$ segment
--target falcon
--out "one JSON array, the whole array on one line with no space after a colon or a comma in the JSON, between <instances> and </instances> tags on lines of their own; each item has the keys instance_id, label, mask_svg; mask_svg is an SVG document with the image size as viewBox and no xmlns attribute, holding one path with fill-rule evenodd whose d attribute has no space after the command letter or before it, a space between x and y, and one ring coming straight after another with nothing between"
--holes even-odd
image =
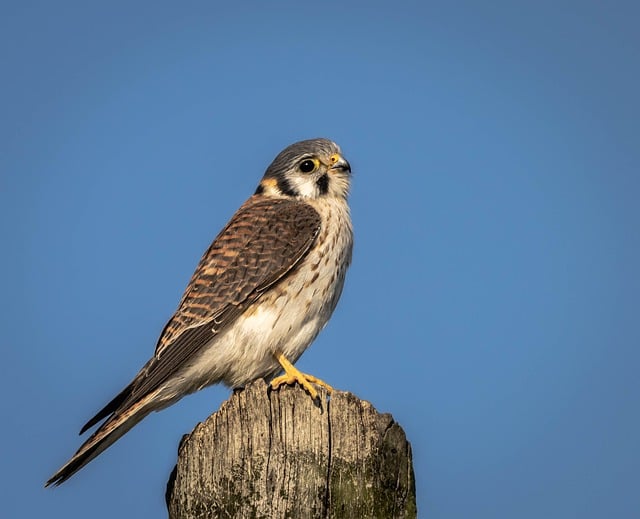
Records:
<instances>
[{"instance_id":1,"label":"falcon","mask_svg":"<svg viewBox=\"0 0 640 519\"><path fill-rule=\"evenodd\" d=\"M182 297L177 310L163 329L153 355L131 382L81 429L80 434L103 422L70 459L44 485L60 485L116 441L151 412L163 409L186 395L217 382L237 389L260 377L273 378L270 385L273 390L284 384L299 384L315 399L319 398L314 384L333 390L328 384L295 368L294 364L326 324L335 308L342 291L346 272L352 257L353 232L347 200L352 170L338 145L329 140L320 138L295 143L284 149L268 167L255 192L238 210L203 255Z\"/></svg>"}]
</instances>

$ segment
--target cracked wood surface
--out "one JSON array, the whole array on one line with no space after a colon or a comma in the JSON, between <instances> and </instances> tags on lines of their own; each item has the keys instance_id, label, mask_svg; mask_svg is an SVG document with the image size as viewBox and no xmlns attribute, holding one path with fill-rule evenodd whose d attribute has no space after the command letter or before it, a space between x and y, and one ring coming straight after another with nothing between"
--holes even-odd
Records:
<instances>
[{"instance_id":1,"label":"cracked wood surface","mask_svg":"<svg viewBox=\"0 0 640 519\"><path fill-rule=\"evenodd\" d=\"M299 386L284 386L276 391L268 391L266 382L259 380L236 392L212 415L182 439L178 461L167 485L167 503L170 519L236 518L416 518L415 488L410 446L403 431L389 414L379 414L371 404L345 392L334 391L329 400L324 390L320 391L322 403L319 408Z\"/></svg>"}]
</instances>

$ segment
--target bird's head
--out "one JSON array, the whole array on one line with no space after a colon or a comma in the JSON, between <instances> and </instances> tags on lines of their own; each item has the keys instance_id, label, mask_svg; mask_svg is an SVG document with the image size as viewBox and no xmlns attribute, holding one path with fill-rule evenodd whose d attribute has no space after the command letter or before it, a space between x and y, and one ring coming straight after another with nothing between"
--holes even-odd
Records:
<instances>
[{"instance_id":1,"label":"bird's head","mask_svg":"<svg viewBox=\"0 0 640 519\"><path fill-rule=\"evenodd\" d=\"M350 184L351 170L348 161L344 158L338 145L327 139L319 138L297 142L287 147L278 155L267 169L257 189L256 194L274 195L316 199L325 197L334 198L347 198Z\"/></svg>"}]
</instances>

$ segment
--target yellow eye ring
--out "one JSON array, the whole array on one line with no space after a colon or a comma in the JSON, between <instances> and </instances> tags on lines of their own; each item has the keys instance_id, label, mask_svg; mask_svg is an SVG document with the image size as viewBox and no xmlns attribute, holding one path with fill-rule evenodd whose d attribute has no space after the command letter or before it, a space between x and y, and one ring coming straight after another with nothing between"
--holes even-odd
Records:
<instances>
[{"instance_id":1,"label":"yellow eye ring","mask_svg":"<svg viewBox=\"0 0 640 519\"><path fill-rule=\"evenodd\" d=\"M320 163L318 159L306 159L301 161L297 168L303 173L310 173L314 171L319 167Z\"/></svg>"}]
</instances>

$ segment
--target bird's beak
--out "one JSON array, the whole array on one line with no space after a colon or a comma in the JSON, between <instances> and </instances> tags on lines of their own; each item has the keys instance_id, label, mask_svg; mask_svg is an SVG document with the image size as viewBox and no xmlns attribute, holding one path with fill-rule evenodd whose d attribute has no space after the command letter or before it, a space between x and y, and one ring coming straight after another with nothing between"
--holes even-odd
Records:
<instances>
[{"instance_id":1,"label":"bird's beak","mask_svg":"<svg viewBox=\"0 0 640 519\"><path fill-rule=\"evenodd\" d=\"M339 154L337 153L330 156L331 166L329 167L329 171L335 170L343 172L351 172L351 168L349 162Z\"/></svg>"}]
</instances>

